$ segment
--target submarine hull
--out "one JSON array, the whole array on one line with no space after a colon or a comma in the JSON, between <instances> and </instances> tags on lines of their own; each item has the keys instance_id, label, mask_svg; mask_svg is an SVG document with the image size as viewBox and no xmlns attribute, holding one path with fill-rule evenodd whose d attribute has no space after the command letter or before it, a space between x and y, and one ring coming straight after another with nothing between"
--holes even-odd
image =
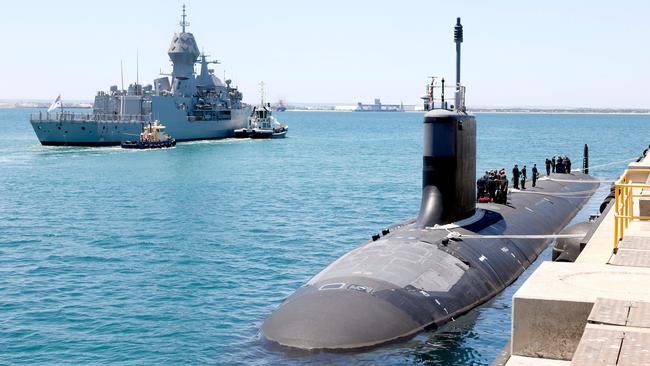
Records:
<instances>
[{"instance_id":1,"label":"submarine hull","mask_svg":"<svg viewBox=\"0 0 650 366\"><path fill-rule=\"evenodd\" d=\"M269 317L261 327L261 335L267 341L291 348L306 349L344 350L375 346L412 335L420 331L441 326L493 297L516 279L548 245L548 239L524 236L557 234L567 225L598 187L598 183L588 175L581 173L553 174L549 177L538 180L537 187L522 191L510 191L507 204L478 204L473 216L450 224L429 226L419 224L415 218L390 227L390 232L377 240L367 242L338 259L287 298Z\"/></svg>"}]
</instances>

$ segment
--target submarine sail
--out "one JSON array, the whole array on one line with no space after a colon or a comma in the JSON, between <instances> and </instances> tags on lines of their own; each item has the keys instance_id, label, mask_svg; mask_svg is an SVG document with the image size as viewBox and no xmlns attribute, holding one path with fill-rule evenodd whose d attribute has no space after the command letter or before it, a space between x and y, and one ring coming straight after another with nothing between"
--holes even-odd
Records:
<instances>
[{"instance_id":1,"label":"submarine sail","mask_svg":"<svg viewBox=\"0 0 650 366\"><path fill-rule=\"evenodd\" d=\"M443 102L441 108L429 110L424 116L423 151L422 201L418 216L390 227L332 263L287 298L265 321L260 330L263 339L273 344L300 349L343 350L370 347L410 336L425 329L435 329L487 301L513 282L537 257L549 243L538 235L557 234L567 225L598 187L598 183L588 175L580 172L571 173L571 179L562 179L555 173L548 179L539 180L536 187L524 191L512 190L508 195L506 204L476 203L476 122L474 116L466 112L464 104L464 87L460 85L460 43L462 39L462 26L459 18L454 32L457 49L457 77L455 106L449 107Z\"/></svg>"}]
</instances>

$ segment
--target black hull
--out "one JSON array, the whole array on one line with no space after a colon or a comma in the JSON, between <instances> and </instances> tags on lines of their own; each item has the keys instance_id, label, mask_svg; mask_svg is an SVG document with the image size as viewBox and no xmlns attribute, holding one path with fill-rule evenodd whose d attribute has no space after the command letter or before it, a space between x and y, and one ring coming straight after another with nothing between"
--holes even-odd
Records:
<instances>
[{"instance_id":1,"label":"black hull","mask_svg":"<svg viewBox=\"0 0 650 366\"><path fill-rule=\"evenodd\" d=\"M242 129L238 129L240 130L235 130L234 137L237 138L265 139L284 138L288 131L287 129L279 130L280 131L272 130L264 130Z\"/></svg>"},{"instance_id":2,"label":"black hull","mask_svg":"<svg viewBox=\"0 0 650 366\"><path fill-rule=\"evenodd\" d=\"M554 178L573 182L539 181L536 188L510 193L507 205L491 204L479 204L478 210L483 216L468 225L448 229L468 236L457 240L447 239L448 231L443 229L418 228L413 219L392 227L390 231L377 240L367 242L335 262L288 298L263 324L261 332L265 340L288 347L303 349L323 349L338 350L371 347L410 336L425 329L434 329L489 300L517 279L548 245L548 239L498 238L510 235L537 235L558 233L567 225L598 187L591 177L580 173L570 175L558 174ZM428 284L424 285L421 278L429 278ZM489 234L497 238L481 238ZM404 280L410 276L418 280Z\"/></svg>"}]
</instances>

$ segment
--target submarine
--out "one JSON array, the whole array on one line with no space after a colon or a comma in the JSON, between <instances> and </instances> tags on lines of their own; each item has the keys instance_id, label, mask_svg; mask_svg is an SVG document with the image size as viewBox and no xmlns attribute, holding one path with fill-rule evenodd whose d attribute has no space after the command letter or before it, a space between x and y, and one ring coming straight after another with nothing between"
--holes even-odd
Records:
<instances>
[{"instance_id":1,"label":"submarine","mask_svg":"<svg viewBox=\"0 0 650 366\"><path fill-rule=\"evenodd\" d=\"M459 17L455 26L456 62L455 107L445 104L443 96L440 109L429 103L423 120L422 195L418 216L388 227L332 263L289 296L269 315L260 328L261 341L267 346L314 351L345 351L369 348L410 337L423 330L434 330L489 300L515 281L549 244L549 236L559 233L572 219L600 185L596 180L581 171L569 174L553 174L537 181L537 186L524 190L509 190L505 203L477 202L476 187L476 117L466 112L464 101L464 88L460 83L460 47L463 40L463 30Z\"/></svg>"}]
</instances>

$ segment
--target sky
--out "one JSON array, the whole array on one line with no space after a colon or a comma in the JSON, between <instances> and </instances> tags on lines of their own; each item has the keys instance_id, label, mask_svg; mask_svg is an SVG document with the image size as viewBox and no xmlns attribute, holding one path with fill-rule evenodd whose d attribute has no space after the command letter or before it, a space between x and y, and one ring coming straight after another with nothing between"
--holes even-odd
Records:
<instances>
[{"instance_id":1,"label":"sky","mask_svg":"<svg viewBox=\"0 0 650 366\"><path fill-rule=\"evenodd\" d=\"M1 78L0 99L53 99L60 93L64 100L92 100L96 92L120 84L120 61L124 66L125 85L136 80L136 54L139 54L139 80L144 84L172 70L166 51L174 32L178 32L182 4L186 3L189 23L200 49L222 63L214 66L216 75L231 78L244 94L244 101L255 102L259 99L259 81L265 81L268 101L283 99L289 103L369 103L376 97L387 103L419 104L430 74L455 80L455 51L453 29L457 17L461 17L464 28L462 56L462 82L467 88L468 106L537 107L650 108L650 48L647 41L650 30L650 1L557 0L535 1L436 1L333 0L321 1L227 1L191 0L34 1L26 0L3 3L3 19L0 26L4 47L0 61Z\"/></svg>"}]
</instances>

